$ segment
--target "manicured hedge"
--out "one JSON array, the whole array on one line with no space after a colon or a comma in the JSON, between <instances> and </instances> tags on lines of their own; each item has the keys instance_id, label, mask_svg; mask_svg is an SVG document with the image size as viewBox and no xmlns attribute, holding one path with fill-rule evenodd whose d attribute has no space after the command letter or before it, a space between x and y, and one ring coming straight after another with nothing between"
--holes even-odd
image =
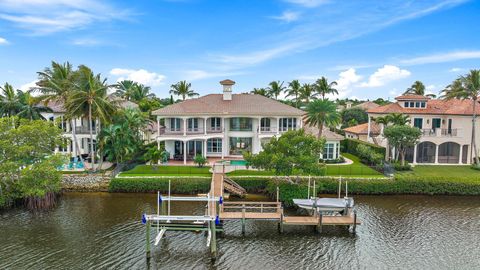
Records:
<instances>
[{"instance_id":1,"label":"manicured hedge","mask_svg":"<svg viewBox=\"0 0 480 270\"><path fill-rule=\"evenodd\" d=\"M237 183L244 188L245 188L248 193L259 193L264 192L267 187L268 184L271 180L268 178L247 177L246 177L229 177L229 178Z\"/></svg>"},{"instance_id":2,"label":"manicured hedge","mask_svg":"<svg viewBox=\"0 0 480 270\"><path fill-rule=\"evenodd\" d=\"M139 165L134 168L128 171L123 172L120 174L125 176L130 175L166 175L166 176L170 175L174 176L175 175L182 175L189 176L187 175L198 176L211 176L210 167L186 166L179 166L161 165L157 166L145 165Z\"/></svg>"},{"instance_id":3,"label":"manicured hedge","mask_svg":"<svg viewBox=\"0 0 480 270\"><path fill-rule=\"evenodd\" d=\"M357 149L357 145L360 145L359 144L368 146L372 148L372 150L379 154L381 154L383 158L385 157L386 149L383 147L370 143L355 139L348 138L341 141L341 143L342 151L348 153L358 156Z\"/></svg>"},{"instance_id":4,"label":"manicured hedge","mask_svg":"<svg viewBox=\"0 0 480 270\"><path fill-rule=\"evenodd\" d=\"M169 180L171 180L171 192L179 194L190 194L205 193L210 190L211 179L207 177L203 178L195 178L191 177L187 178L178 177L164 178L118 178L113 178L110 183L109 188L109 192L154 192L159 191L163 193L169 192L168 191Z\"/></svg>"}]
</instances>

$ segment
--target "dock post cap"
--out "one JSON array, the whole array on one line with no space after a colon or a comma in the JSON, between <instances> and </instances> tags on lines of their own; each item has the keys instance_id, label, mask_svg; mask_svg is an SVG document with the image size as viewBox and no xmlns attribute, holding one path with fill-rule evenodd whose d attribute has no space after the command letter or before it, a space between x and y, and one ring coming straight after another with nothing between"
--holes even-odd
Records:
<instances>
[{"instance_id":1,"label":"dock post cap","mask_svg":"<svg viewBox=\"0 0 480 270\"><path fill-rule=\"evenodd\" d=\"M142 224L146 224L147 220L146 219L146 214L144 214L146 213L142 214L142 221L141 219L142 223Z\"/></svg>"}]
</instances>

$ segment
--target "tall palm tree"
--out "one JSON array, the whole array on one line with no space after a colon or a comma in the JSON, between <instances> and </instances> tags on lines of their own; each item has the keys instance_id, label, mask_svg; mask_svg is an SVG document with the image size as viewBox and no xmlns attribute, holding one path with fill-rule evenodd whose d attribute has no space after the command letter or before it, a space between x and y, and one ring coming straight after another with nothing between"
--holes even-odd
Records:
<instances>
[{"instance_id":1,"label":"tall palm tree","mask_svg":"<svg viewBox=\"0 0 480 270\"><path fill-rule=\"evenodd\" d=\"M134 81L130 80L123 80L116 83L115 87L117 89L114 94L124 99L129 100L129 96L136 84Z\"/></svg>"},{"instance_id":2,"label":"tall palm tree","mask_svg":"<svg viewBox=\"0 0 480 270\"><path fill-rule=\"evenodd\" d=\"M299 106L299 97L301 93L301 90L302 86L298 80L294 80L288 83L287 96L285 97L294 96L295 106L297 109Z\"/></svg>"},{"instance_id":3,"label":"tall palm tree","mask_svg":"<svg viewBox=\"0 0 480 270\"><path fill-rule=\"evenodd\" d=\"M68 98L72 90L75 73L70 63L66 62L62 64L52 61L51 66L46 68L41 72L37 72L39 81L35 84L38 86L33 88L32 91L41 92L41 99L46 102L51 101L58 101L64 104Z\"/></svg>"},{"instance_id":4,"label":"tall palm tree","mask_svg":"<svg viewBox=\"0 0 480 270\"><path fill-rule=\"evenodd\" d=\"M261 95L266 97L270 97L270 93L266 90L268 89L262 88L255 88L250 92L253 94Z\"/></svg>"},{"instance_id":5,"label":"tall palm tree","mask_svg":"<svg viewBox=\"0 0 480 270\"><path fill-rule=\"evenodd\" d=\"M404 93L404 94L408 94L423 95L421 96L425 95L425 86L422 82L417 80L408 88L406 90Z\"/></svg>"},{"instance_id":6,"label":"tall palm tree","mask_svg":"<svg viewBox=\"0 0 480 270\"><path fill-rule=\"evenodd\" d=\"M195 91L191 89L191 83L187 83L185 80L171 85L171 89L169 92L169 93L177 96L181 96L183 100L185 100L187 96L188 97L198 96L199 94L195 92Z\"/></svg>"},{"instance_id":7,"label":"tall palm tree","mask_svg":"<svg viewBox=\"0 0 480 270\"><path fill-rule=\"evenodd\" d=\"M410 123L410 117L401 113L392 113L386 116L387 123L391 123L394 125L405 125L409 123Z\"/></svg>"},{"instance_id":8,"label":"tall palm tree","mask_svg":"<svg viewBox=\"0 0 480 270\"><path fill-rule=\"evenodd\" d=\"M469 74L461 76L454 81L443 90L443 97L447 99L453 99L472 100L472 124L471 143L470 147L472 160L473 158L473 151L474 153L475 164L480 165L475 138L476 134L476 119L477 117L476 108L478 100L478 96L480 95L480 70L471 70Z\"/></svg>"},{"instance_id":9,"label":"tall palm tree","mask_svg":"<svg viewBox=\"0 0 480 270\"><path fill-rule=\"evenodd\" d=\"M283 86L284 82L277 81L273 81L269 83L269 88L268 86L267 90L270 95L276 99L278 99L278 96L287 88Z\"/></svg>"},{"instance_id":10,"label":"tall palm tree","mask_svg":"<svg viewBox=\"0 0 480 270\"><path fill-rule=\"evenodd\" d=\"M327 78L323 77L322 77L315 82L314 87L315 91L325 100L325 96L329 94L334 94L338 95L338 90L334 88L337 84L337 83L338 82L334 81L330 83L329 84Z\"/></svg>"},{"instance_id":11,"label":"tall palm tree","mask_svg":"<svg viewBox=\"0 0 480 270\"><path fill-rule=\"evenodd\" d=\"M19 92L19 97L21 104L18 114L18 116L32 120L44 119L42 115L40 114L43 112L52 112L52 109L46 106L45 106L39 102L39 97L34 97L29 93L31 92Z\"/></svg>"},{"instance_id":12,"label":"tall palm tree","mask_svg":"<svg viewBox=\"0 0 480 270\"><path fill-rule=\"evenodd\" d=\"M139 102L145 99L149 98L153 98L155 95L152 93L150 93L151 89L150 87L130 80L125 80L118 82L115 86L116 90L115 94L125 99L130 101Z\"/></svg>"},{"instance_id":13,"label":"tall palm tree","mask_svg":"<svg viewBox=\"0 0 480 270\"><path fill-rule=\"evenodd\" d=\"M299 99L307 104L309 103L311 99L315 98L316 95L315 90L312 84L304 83L306 84L303 84L300 90Z\"/></svg>"},{"instance_id":14,"label":"tall palm tree","mask_svg":"<svg viewBox=\"0 0 480 270\"><path fill-rule=\"evenodd\" d=\"M21 102L19 96L20 91L18 89L16 92L12 85L8 84L10 83L5 83L3 87L1 86L0 85L0 90L2 90L2 93L0 95L0 116L6 116L10 117L16 115L19 111L21 106Z\"/></svg>"},{"instance_id":15,"label":"tall palm tree","mask_svg":"<svg viewBox=\"0 0 480 270\"><path fill-rule=\"evenodd\" d=\"M69 118L87 116L89 122L90 144L90 149L92 160L91 170L94 170L95 154L93 140L93 131L92 122L94 118L98 118L102 122L106 123L110 120L116 109L116 102L108 98L107 91L110 86L106 84L106 79L102 79L100 74L95 75L90 68L82 65L78 69L78 75L74 84L73 90L66 102L65 107Z\"/></svg>"},{"instance_id":16,"label":"tall palm tree","mask_svg":"<svg viewBox=\"0 0 480 270\"><path fill-rule=\"evenodd\" d=\"M308 104L306 109L307 113L306 123L312 126L317 126L318 130L317 138L321 138L324 126L333 126L337 125L340 121L340 116L336 109L336 106L334 102L327 100L314 100Z\"/></svg>"}]
</instances>

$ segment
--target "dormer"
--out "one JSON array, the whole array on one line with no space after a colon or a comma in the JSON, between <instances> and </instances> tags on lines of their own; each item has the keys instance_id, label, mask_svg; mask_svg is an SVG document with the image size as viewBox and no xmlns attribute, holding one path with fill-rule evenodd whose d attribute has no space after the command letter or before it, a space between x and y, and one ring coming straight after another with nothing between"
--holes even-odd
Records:
<instances>
[{"instance_id":1,"label":"dormer","mask_svg":"<svg viewBox=\"0 0 480 270\"><path fill-rule=\"evenodd\" d=\"M430 98L422 95L418 95L409 94L405 95L402 95L395 98L400 106L404 108L421 109L426 109L427 107L427 103Z\"/></svg>"}]
</instances>

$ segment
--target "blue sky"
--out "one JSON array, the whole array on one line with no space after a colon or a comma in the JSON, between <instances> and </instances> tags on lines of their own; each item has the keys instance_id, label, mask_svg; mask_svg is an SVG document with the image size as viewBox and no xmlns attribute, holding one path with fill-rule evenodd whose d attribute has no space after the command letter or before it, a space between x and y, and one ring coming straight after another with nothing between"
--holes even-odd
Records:
<instances>
[{"instance_id":1,"label":"blue sky","mask_svg":"<svg viewBox=\"0 0 480 270\"><path fill-rule=\"evenodd\" d=\"M219 80L229 78L236 81L234 92L246 92L255 87L266 87L271 80L312 82L321 75L339 83L340 97L374 98L378 97L391 98L402 92L415 80L422 80L427 86L427 91L436 93L457 77L474 68L480 68L480 36L478 32L480 5L478 1L455 0L411 1L400 0L380 1L283 0L162 0L140 1L46 0L0 0L0 83L9 82L19 88L26 88L34 82L38 71L49 65L50 61L70 61L73 65L86 64L113 82L126 77L151 86L155 93L162 97L168 96L170 85L180 80L189 80L196 91L202 94L220 92Z\"/></svg>"}]
</instances>

